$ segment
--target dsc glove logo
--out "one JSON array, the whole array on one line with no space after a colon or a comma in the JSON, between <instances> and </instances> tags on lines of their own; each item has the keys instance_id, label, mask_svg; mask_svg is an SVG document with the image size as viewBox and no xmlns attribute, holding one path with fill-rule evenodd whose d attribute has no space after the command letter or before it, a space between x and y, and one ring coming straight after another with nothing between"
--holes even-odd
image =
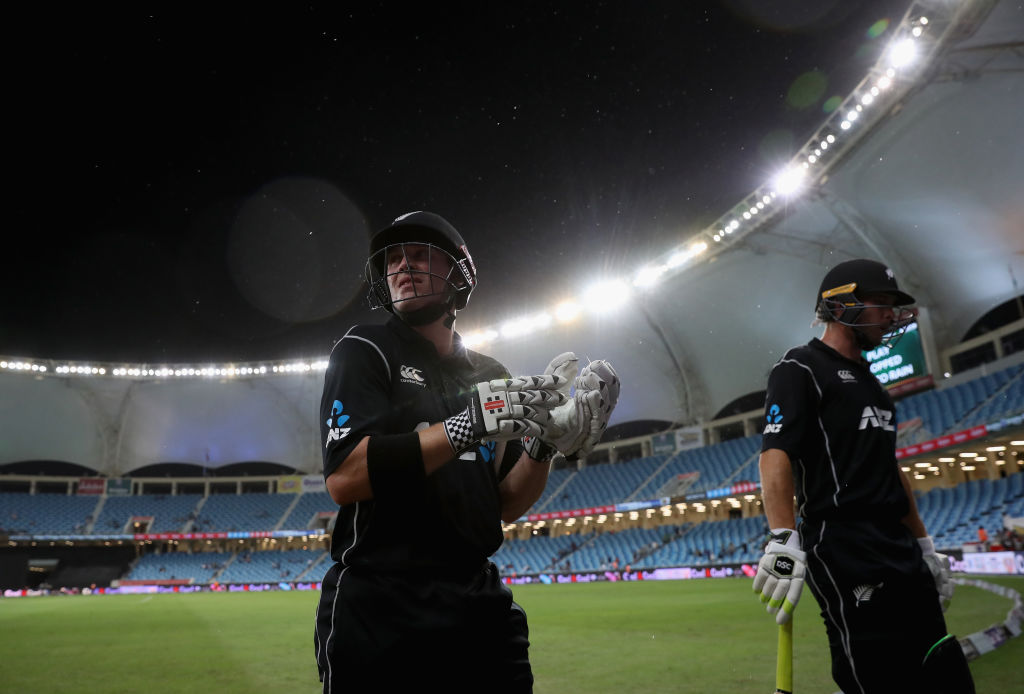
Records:
<instances>
[{"instance_id":1,"label":"dsc glove logo","mask_svg":"<svg viewBox=\"0 0 1024 694\"><path fill-rule=\"evenodd\" d=\"M790 558L781 556L776 558L774 569L775 573L784 576L789 576L793 573L794 563Z\"/></svg>"}]
</instances>

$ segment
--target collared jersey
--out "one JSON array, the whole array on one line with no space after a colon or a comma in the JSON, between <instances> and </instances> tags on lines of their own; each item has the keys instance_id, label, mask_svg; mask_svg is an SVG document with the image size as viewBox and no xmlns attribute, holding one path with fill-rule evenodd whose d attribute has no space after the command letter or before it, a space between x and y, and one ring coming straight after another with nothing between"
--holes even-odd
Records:
<instances>
[{"instance_id":1,"label":"collared jersey","mask_svg":"<svg viewBox=\"0 0 1024 694\"><path fill-rule=\"evenodd\" d=\"M418 431L464 410L474 383L510 376L504 366L490 357L465 349L457 337L455 353L441 359L433 344L393 316L385 325L354 325L334 347L327 366L320 411L321 447L325 480L344 460L364 437ZM498 484L522 451L522 446L511 442L500 447L491 442L463 454L432 473L399 499L374 499L341 506L332 534L331 557L347 566L371 568L375 571L412 572L479 567L503 542ZM501 467L494 464L495 454L504 449Z\"/></svg>"},{"instance_id":2,"label":"collared jersey","mask_svg":"<svg viewBox=\"0 0 1024 694\"><path fill-rule=\"evenodd\" d=\"M777 449L786 452L792 463L799 514L807 520L848 519L899 519L909 511L909 504L899 476L896 449L897 419L894 401L870 371L866 362L849 360L815 337L806 345L792 348L774 366L769 376L766 397L762 450Z\"/></svg>"}]
</instances>

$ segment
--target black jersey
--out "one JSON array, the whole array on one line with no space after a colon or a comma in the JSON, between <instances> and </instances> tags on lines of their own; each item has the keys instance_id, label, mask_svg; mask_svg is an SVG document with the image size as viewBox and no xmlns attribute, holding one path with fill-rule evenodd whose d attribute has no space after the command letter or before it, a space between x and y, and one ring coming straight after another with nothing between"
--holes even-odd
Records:
<instances>
[{"instance_id":1,"label":"black jersey","mask_svg":"<svg viewBox=\"0 0 1024 694\"><path fill-rule=\"evenodd\" d=\"M326 373L320 412L320 427L324 478L330 475L365 436L414 432L458 413L466 407L470 390L477 382L510 376L504 366L492 358L465 349L457 338L455 352L448 358L439 357L433 344L393 316L385 325L355 325L333 348ZM332 533L331 558L345 566L368 567L385 572L458 571L478 568L503 542L498 484L522 451L521 445L510 442L503 447L492 442L465 453L427 476L419 489L410 489L400 498L363 501L341 507ZM494 465L496 452L502 452L502 466Z\"/></svg>"},{"instance_id":2,"label":"black jersey","mask_svg":"<svg viewBox=\"0 0 1024 694\"><path fill-rule=\"evenodd\" d=\"M762 450L777 449L786 452L792 462L799 515L809 520L848 519L899 519L909 511L909 504L899 476L898 464L895 456L897 421L894 401L869 370L866 362L849 360L815 337L806 345L791 349L772 369L768 381Z\"/></svg>"}]
</instances>

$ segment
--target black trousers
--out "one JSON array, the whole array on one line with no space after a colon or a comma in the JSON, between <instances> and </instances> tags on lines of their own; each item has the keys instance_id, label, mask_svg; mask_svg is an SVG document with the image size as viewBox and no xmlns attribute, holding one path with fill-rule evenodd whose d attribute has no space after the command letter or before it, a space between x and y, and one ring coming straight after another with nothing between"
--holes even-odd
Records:
<instances>
[{"instance_id":1,"label":"black trousers","mask_svg":"<svg viewBox=\"0 0 1024 694\"><path fill-rule=\"evenodd\" d=\"M511 591L502 583L496 567L490 561L478 572L461 580L418 575L372 574L335 564L325 575L316 617L315 642L317 665L325 694L365 691L439 690L449 692L532 692L533 677L528 655L528 628L525 612L512 599Z\"/></svg>"},{"instance_id":2,"label":"black trousers","mask_svg":"<svg viewBox=\"0 0 1024 694\"><path fill-rule=\"evenodd\" d=\"M920 690L925 674L921 666L929 651L947 632L933 577L923 560L919 546L906 527L899 522L829 520L820 522L804 521L800 528L802 545L807 553L808 584L820 607L830 645L833 678L845 694L872 694Z\"/></svg>"}]
</instances>

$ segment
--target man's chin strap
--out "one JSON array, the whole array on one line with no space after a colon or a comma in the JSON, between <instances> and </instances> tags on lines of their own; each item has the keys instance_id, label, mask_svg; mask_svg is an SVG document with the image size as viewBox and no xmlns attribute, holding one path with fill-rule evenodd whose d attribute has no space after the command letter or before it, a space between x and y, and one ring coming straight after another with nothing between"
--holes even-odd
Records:
<instances>
[{"instance_id":1,"label":"man's chin strap","mask_svg":"<svg viewBox=\"0 0 1024 694\"><path fill-rule=\"evenodd\" d=\"M877 345L871 343L871 342L861 328L857 326L851 326L858 346L863 351L869 351L874 349Z\"/></svg>"},{"instance_id":2,"label":"man's chin strap","mask_svg":"<svg viewBox=\"0 0 1024 694\"><path fill-rule=\"evenodd\" d=\"M455 320L455 312L452 306L453 301L447 301L442 303L435 303L413 311L401 311L395 308L394 312L403 322L412 327L416 327L429 324L434 322L443 315L448 314L445 323L445 328L451 328Z\"/></svg>"}]
</instances>

